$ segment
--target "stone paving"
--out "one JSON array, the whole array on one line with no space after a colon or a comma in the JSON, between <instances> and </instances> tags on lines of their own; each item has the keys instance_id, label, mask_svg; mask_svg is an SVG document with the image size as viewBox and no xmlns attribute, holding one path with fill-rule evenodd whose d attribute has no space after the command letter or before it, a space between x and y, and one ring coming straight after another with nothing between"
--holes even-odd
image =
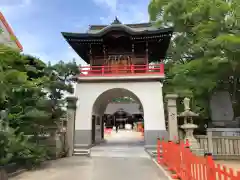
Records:
<instances>
[{"instance_id":1,"label":"stone paving","mask_svg":"<svg viewBox=\"0 0 240 180\"><path fill-rule=\"evenodd\" d=\"M101 145L92 148L90 158L86 157L81 157L77 156L53 161L49 164L47 168L35 171L27 172L20 175L10 179L13 180L65 180L69 179L74 180L81 180L79 179L88 180L140 180L166 180L168 179L164 174L152 161L148 154L144 151L142 139L141 135L135 132L118 131L118 133L114 133L109 137L107 138L107 142Z\"/></svg>"}]
</instances>

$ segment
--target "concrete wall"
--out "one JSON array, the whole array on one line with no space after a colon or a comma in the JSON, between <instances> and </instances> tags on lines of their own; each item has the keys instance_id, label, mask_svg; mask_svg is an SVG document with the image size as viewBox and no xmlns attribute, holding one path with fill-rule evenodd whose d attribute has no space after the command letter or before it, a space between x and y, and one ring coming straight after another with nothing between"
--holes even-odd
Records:
<instances>
[{"instance_id":1,"label":"concrete wall","mask_svg":"<svg viewBox=\"0 0 240 180\"><path fill-rule=\"evenodd\" d=\"M114 89L122 89L125 96L130 96L136 99L136 96L142 104L144 114L145 128L145 146L152 146L156 144L156 138L158 137L167 136L165 125L164 110L163 104L162 89L162 84L156 81L142 82L124 82L106 82L102 83L98 82L96 83L92 82L84 83L82 82L76 85L76 95L79 101L76 112L75 133L75 146L87 146L91 145L91 133L92 125L91 118L92 114L101 116L105 112L107 105L108 99L105 99L109 93L109 98L113 98L113 95L117 96L121 96L121 93L113 93ZM97 99L102 102L96 102L96 98ZM105 94L104 98L100 97ZM128 94L125 93L128 92Z\"/></svg>"}]
</instances>

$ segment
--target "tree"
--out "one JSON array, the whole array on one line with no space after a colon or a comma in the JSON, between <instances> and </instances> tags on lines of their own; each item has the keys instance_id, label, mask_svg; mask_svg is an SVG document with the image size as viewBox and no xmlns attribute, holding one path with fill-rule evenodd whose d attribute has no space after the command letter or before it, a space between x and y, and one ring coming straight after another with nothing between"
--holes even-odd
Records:
<instances>
[{"instance_id":1,"label":"tree","mask_svg":"<svg viewBox=\"0 0 240 180\"><path fill-rule=\"evenodd\" d=\"M214 90L221 89L227 89L232 95L233 103L237 96L236 90L239 89L239 84L237 83L239 76L238 68L239 64L239 19L239 12L240 2L235 0L234 1L216 0L212 1L200 0L193 1L187 0L152 0L149 6L149 13L152 21L156 21L158 25L165 26L174 26L175 32L168 53L171 59L166 62L166 79L164 83L164 93L171 91L180 93L183 96L192 96L194 99L194 110L206 115L208 114L208 105L209 97Z\"/></svg>"},{"instance_id":2,"label":"tree","mask_svg":"<svg viewBox=\"0 0 240 180\"><path fill-rule=\"evenodd\" d=\"M0 83L1 89L1 95L0 108L1 112L5 112L5 117L1 116L0 120L1 128L1 137L3 138L1 144L1 148L0 159L1 165L11 162L19 163L28 162L32 164L37 163L39 159L45 158L45 151L39 152L42 148L33 143L26 139L26 134L32 134L38 132L34 125L37 123L36 120L41 111L35 105L39 99L45 95L41 91L42 86L38 83L40 76L33 77L28 73L38 68L35 64L31 66L30 60L24 55L22 55L17 51L5 46L0 46L0 75L1 79ZM34 109L37 113L33 119L29 120L29 113ZM32 66L31 70L27 69Z\"/></svg>"},{"instance_id":3,"label":"tree","mask_svg":"<svg viewBox=\"0 0 240 180\"><path fill-rule=\"evenodd\" d=\"M73 62L65 63L61 61L54 65L45 65L40 59L27 55L21 54L17 51L5 46L0 46L0 111L5 112L5 116L0 119L0 124L7 128L9 131L2 132L1 137L5 137L5 141L1 141L4 152L0 152L0 162L17 162L20 157L21 162L26 160L37 163L45 156L46 151L42 150L36 140L35 144L33 140L39 137L44 129L50 127L57 127L60 120L65 113L63 96L65 92L74 92L71 83L75 79L71 78L79 74L77 63ZM26 139L26 135L34 136L34 138ZM9 146L10 143L14 146Z\"/></svg>"},{"instance_id":4,"label":"tree","mask_svg":"<svg viewBox=\"0 0 240 180\"><path fill-rule=\"evenodd\" d=\"M53 122L57 122L63 116L65 112L63 109L66 103L64 97L65 92L69 93L73 93L74 91L72 84L75 80L75 78L73 78L80 74L79 68L76 63L74 59L73 61L68 63L64 63L63 61L59 61L57 64L53 65L49 64L47 68L46 69L46 73L49 78L48 78L44 84L45 88L48 93L47 108L51 112L52 116L52 120Z\"/></svg>"}]
</instances>

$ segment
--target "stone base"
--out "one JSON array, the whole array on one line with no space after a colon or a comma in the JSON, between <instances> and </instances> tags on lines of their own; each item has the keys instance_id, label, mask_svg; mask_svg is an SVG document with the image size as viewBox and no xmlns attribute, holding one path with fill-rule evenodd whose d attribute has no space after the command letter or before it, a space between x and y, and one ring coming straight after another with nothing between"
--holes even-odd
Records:
<instances>
[{"instance_id":1,"label":"stone base","mask_svg":"<svg viewBox=\"0 0 240 180\"><path fill-rule=\"evenodd\" d=\"M92 145L92 131L90 130L75 130L74 140L74 144L79 147L88 147Z\"/></svg>"},{"instance_id":2,"label":"stone base","mask_svg":"<svg viewBox=\"0 0 240 180\"><path fill-rule=\"evenodd\" d=\"M193 137L185 137L184 141L186 144L187 139L188 140L190 148L191 149L200 149L200 145L198 141L196 141L198 140Z\"/></svg>"},{"instance_id":3,"label":"stone base","mask_svg":"<svg viewBox=\"0 0 240 180\"><path fill-rule=\"evenodd\" d=\"M167 140L168 138L168 132L165 130L145 130L144 133L145 148L153 148L155 147L156 149L157 139L158 138L163 138Z\"/></svg>"},{"instance_id":4,"label":"stone base","mask_svg":"<svg viewBox=\"0 0 240 180\"><path fill-rule=\"evenodd\" d=\"M96 139L94 144L92 144L92 131L90 130L75 130L75 134L74 139L75 139L74 144L74 148L89 148L93 146L104 142L104 139Z\"/></svg>"}]
</instances>

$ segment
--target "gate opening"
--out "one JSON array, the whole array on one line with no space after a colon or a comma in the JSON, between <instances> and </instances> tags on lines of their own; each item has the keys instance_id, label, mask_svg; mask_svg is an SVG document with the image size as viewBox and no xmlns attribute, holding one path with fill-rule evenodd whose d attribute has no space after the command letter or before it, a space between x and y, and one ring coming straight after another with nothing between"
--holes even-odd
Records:
<instances>
[{"instance_id":1,"label":"gate opening","mask_svg":"<svg viewBox=\"0 0 240 180\"><path fill-rule=\"evenodd\" d=\"M121 143L123 144L128 143L126 144L132 143L136 144L137 142L143 144L144 134L144 110L141 102L139 98L132 92L126 89L122 88L113 88L115 89L110 89L104 92L98 96L93 105L92 112L92 144L96 144L98 141L105 140L105 142L117 144Z\"/></svg>"}]
</instances>

